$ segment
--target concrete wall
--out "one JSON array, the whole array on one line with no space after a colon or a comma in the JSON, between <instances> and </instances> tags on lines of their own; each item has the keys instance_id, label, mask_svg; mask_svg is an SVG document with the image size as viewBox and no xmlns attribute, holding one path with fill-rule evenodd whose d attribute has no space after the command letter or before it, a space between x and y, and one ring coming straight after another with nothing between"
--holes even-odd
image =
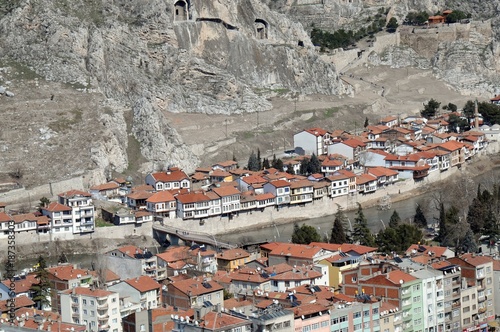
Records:
<instances>
[{"instance_id":1,"label":"concrete wall","mask_svg":"<svg viewBox=\"0 0 500 332\"><path fill-rule=\"evenodd\" d=\"M46 184L29 189L25 188L16 189L5 193L0 193L0 201L10 204L15 204L17 203L31 201L31 207L38 205L40 198L45 197L52 198L56 196L60 193L74 189L80 190L84 190L83 177L79 176L71 179Z\"/></svg>"}]
</instances>

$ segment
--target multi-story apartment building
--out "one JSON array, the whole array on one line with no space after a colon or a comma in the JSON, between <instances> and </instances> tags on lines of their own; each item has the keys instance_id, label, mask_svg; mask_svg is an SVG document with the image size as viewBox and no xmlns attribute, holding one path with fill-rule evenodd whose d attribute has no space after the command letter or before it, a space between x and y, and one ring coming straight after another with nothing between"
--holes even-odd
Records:
<instances>
[{"instance_id":1,"label":"multi-story apartment building","mask_svg":"<svg viewBox=\"0 0 500 332\"><path fill-rule=\"evenodd\" d=\"M461 271L461 275L468 283L477 287L477 306L478 311L477 315L473 316L473 325L479 329L482 324L489 322L495 319L495 292L494 285L493 258L486 256L480 256L473 254L465 254L459 257L454 257L449 259L450 262L459 266Z\"/></svg>"},{"instance_id":2,"label":"multi-story apartment building","mask_svg":"<svg viewBox=\"0 0 500 332\"><path fill-rule=\"evenodd\" d=\"M62 321L78 324L83 324L87 327L87 331L101 331L122 332L121 322L119 294L114 292L104 290L81 287L77 287L64 291L60 293L61 301L61 311Z\"/></svg>"},{"instance_id":3,"label":"multi-story apartment building","mask_svg":"<svg viewBox=\"0 0 500 332\"><path fill-rule=\"evenodd\" d=\"M77 287L89 287L93 284L95 277L89 270L79 269L72 265L59 265L61 266L51 267L47 269L49 281L51 285L50 290L52 311L61 313L60 292Z\"/></svg>"},{"instance_id":4,"label":"multi-story apartment building","mask_svg":"<svg viewBox=\"0 0 500 332\"><path fill-rule=\"evenodd\" d=\"M106 263L108 267L122 278L135 278L143 275L151 277L155 279L157 278L157 256L152 254L153 253L144 248L144 250L132 245L124 246L105 253Z\"/></svg>"},{"instance_id":5,"label":"multi-story apartment building","mask_svg":"<svg viewBox=\"0 0 500 332\"><path fill-rule=\"evenodd\" d=\"M94 231L95 215L95 210L90 193L77 190L72 190L58 195L58 202L52 202L46 207L42 208L42 214L46 216L50 219L50 232L55 234L62 233L69 233L78 234L92 232Z\"/></svg>"}]
</instances>

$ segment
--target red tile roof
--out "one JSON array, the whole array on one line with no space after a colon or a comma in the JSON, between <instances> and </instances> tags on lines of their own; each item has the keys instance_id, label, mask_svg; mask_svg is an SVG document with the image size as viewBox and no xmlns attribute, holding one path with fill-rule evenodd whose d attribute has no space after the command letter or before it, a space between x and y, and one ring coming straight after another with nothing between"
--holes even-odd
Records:
<instances>
[{"instance_id":1,"label":"red tile roof","mask_svg":"<svg viewBox=\"0 0 500 332\"><path fill-rule=\"evenodd\" d=\"M14 281L15 286L14 290L16 294L27 293L30 289L33 284L38 283L38 281L35 275L36 274L29 274L25 276L25 279L17 280ZM11 282L8 280L1 281L5 286L10 287Z\"/></svg>"},{"instance_id":2,"label":"red tile roof","mask_svg":"<svg viewBox=\"0 0 500 332\"><path fill-rule=\"evenodd\" d=\"M112 181L104 184L96 185L91 187L90 190L95 190L102 191L118 189L119 187L119 185L117 183Z\"/></svg>"},{"instance_id":3,"label":"red tile roof","mask_svg":"<svg viewBox=\"0 0 500 332\"><path fill-rule=\"evenodd\" d=\"M230 186L226 186L224 187L214 188L213 190L218 196L223 197L242 194L241 193L237 188Z\"/></svg>"},{"instance_id":4,"label":"red tile roof","mask_svg":"<svg viewBox=\"0 0 500 332\"><path fill-rule=\"evenodd\" d=\"M206 314L203 318L203 322L199 324L202 329L215 330L220 331L227 330L231 330L237 327L248 325L251 326L251 321L247 320L223 313L219 313L211 311Z\"/></svg>"},{"instance_id":5,"label":"red tile roof","mask_svg":"<svg viewBox=\"0 0 500 332\"><path fill-rule=\"evenodd\" d=\"M195 203L200 202L213 200L211 198L206 195L202 193L199 193L193 192L191 193L183 194L176 196L176 199L183 204Z\"/></svg>"},{"instance_id":6,"label":"red tile roof","mask_svg":"<svg viewBox=\"0 0 500 332\"><path fill-rule=\"evenodd\" d=\"M285 243L280 243L280 245L272 250L268 255L279 256L284 256L302 258L311 259L322 250L320 247L316 247L303 244Z\"/></svg>"},{"instance_id":7,"label":"red tile roof","mask_svg":"<svg viewBox=\"0 0 500 332\"><path fill-rule=\"evenodd\" d=\"M189 179L189 177L181 170L177 168L171 168L166 172L159 172L151 174L151 175L156 182L174 182L181 181L185 179Z\"/></svg>"},{"instance_id":8,"label":"red tile roof","mask_svg":"<svg viewBox=\"0 0 500 332\"><path fill-rule=\"evenodd\" d=\"M290 183L290 188L293 189L308 187L313 187L313 183L311 181L307 180L300 180L298 181L294 181Z\"/></svg>"},{"instance_id":9,"label":"red tile roof","mask_svg":"<svg viewBox=\"0 0 500 332\"><path fill-rule=\"evenodd\" d=\"M448 141L437 145L440 147L449 151L455 151L460 149L465 146L463 145L465 144L455 141Z\"/></svg>"},{"instance_id":10,"label":"red tile roof","mask_svg":"<svg viewBox=\"0 0 500 332\"><path fill-rule=\"evenodd\" d=\"M204 281L203 279L199 278L191 278L193 279L188 279L174 282L168 285L169 288L173 287L177 289L181 292L187 295L191 294L191 296L198 296L202 294L207 294L222 290L224 288L219 284L212 280L208 280ZM206 283L207 286L209 285L210 287L205 287L202 283Z\"/></svg>"},{"instance_id":11,"label":"red tile roof","mask_svg":"<svg viewBox=\"0 0 500 332\"><path fill-rule=\"evenodd\" d=\"M398 174L398 172L384 167L369 167L368 169L367 167L367 172L372 175L377 177L388 176L394 176Z\"/></svg>"},{"instance_id":12,"label":"red tile roof","mask_svg":"<svg viewBox=\"0 0 500 332\"><path fill-rule=\"evenodd\" d=\"M59 212L68 211L72 211L72 208L68 206L61 204L57 202L52 202L46 207L41 209L51 212Z\"/></svg>"},{"instance_id":13,"label":"red tile roof","mask_svg":"<svg viewBox=\"0 0 500 332\"><path fill-rule=\"evenodd\" d=\"M76 268L72 265L63 265L59 266L47 268L48 273L61 280L68 281L73 279L77 279L91 277L92 273L88 270Z\"/></svg>"},{"instance_id":14,"label":"red tile roof","mask_svg":"<svg viewBox=\"0 0 500 332\"><path fill-rule=\"evenodd\" d=\"M359 184L365 184L370 182L378 180L377 179L377 178L369 174L361 174L356 177L356 183Z\"/></svg>"},{"instance_id":15,"label":"red tile roof","mask_svg":"<svg viewBox=\"0 0 500 332\"><path fill-rule=\"evenodd\" d=\"M135 254L141 254L143 253L142 249L139 248L133 245L126 245L128 246L123 246L116 249L117 250L122 253L132 258L135 258Z\"/></svg>"},{"instance_id":16,"label":"red tile roof","mask_svg":"<svg viewBox=\"0 0 500 332\"><path fill-rule=\"evenodd\" d=\"M13 220L12 217L4 212L0 212L0 223L5 222L11 221Z\"/></svg>"},{"instance_id":17,"label":"red tile roof","mask_svg":"<svg viewBox=\"0 0 500 332\"><path fill-rule=\"evenodd\" d=\"M29 213L27 214L23 214L13 215L12 218L16 224L21 223L25 221L36 221L36 218L34 214L33 213Z\"/></svg>"},{"instance_id":18,"label":"red tile roof","mask_svg":"<svg viewBox=\"0 0 500 332\"><path fill-rule=\"evenodd\" d=\"M31 299L26 296L22 295L22 296L15 297L14 302L14 307L12 308L16 309L26 307L33 307L36 305L35 304ZM0 301L0 313L5 313L10 310L12 306L11 302L7 300L2 300L4 301Z\"/></svg>"},{"instance_id":19,"label":"red tile roof","mask_svg":"<svg viewBox=\"0 0 500 332\"><path fill-rule=\"evenodd\" d=\"M249 253L243 249L239 248L235 248L233 249L229 249L217 254L217 259L226 260L231 261L232 260L250 257Z\"/></svg>"},{"instance_id":20,"label":"red tile roof","mask_svg":"<svg viewBox=\"0 0 500 332\"><path fill-rule=\"evenodd\" d=\"M173 194L168 191L161 191L156 193L155 193L146 200L147 202L154 203L170 202L175 201L175 196L174 198Z\"/></svg>"},{"instance_id":21,"label":"red tile roof","mask_svg":"<svg viewBox=\"0 0 500 332\"><path fill-rule=\"evenodd\" d=\"M315 136L323 136L327 134L328 132L325 130L321 128L315 127L303 130Z\"/></svg>"},{"instance_id":22,"label":"red tile roof","mask_svg":"<svg viewBox=\"0 0 500 332\"><path fill-rule=\"evenodd\" d=\"M145 200L152 196L153 194L152 192L144 191L140 190L138 191L134 191L126 196L127 197L136 200Z\"/></svg>"},{"instance_id":23,"label":"red tile roof","mask_svg":"<svg viewBox=\"0 0 500 332\"><path fill-rule=\"evenodd\" d=\"M283 180L278 180L270 182L271 185L277 188L289 187L290 186L290 182Z\"/></svg>"},{"instance_id":24,"label":"red tile roof","mask_svg":"<svg viewBox=\"0 0 500 332\"><path fill-rule=\"evenodd\" d=\"M352 148L363 147L364 147L367 145L361 141L357 139L349 139L342 142L343 143L346 145L347 145Z\"/></svg>"},{"instance_id":25,"label":"red tile roof","mask_svg":"<svg viewBox=\"0 0 500 332\"><path fill-rule=\"evenodd\" d=\"M158 291L161 287L161 285L149 276L139 276L141 277L133 278L125 280L125 282L137 290L142 293L153 290L158 289Z\"/></svg>"},{"instance_id":26,"label":"red tile roof","mask_svg":"<svg viewBox=\"0 0 500 332\"><path fill-rule=\"evenodd\" d=\"M65 192L58 195L59 197L70 198L77 197L75 196L91 197L91 195L90 193L78 190L72 190Z\"/></svg>"}]
</instances>

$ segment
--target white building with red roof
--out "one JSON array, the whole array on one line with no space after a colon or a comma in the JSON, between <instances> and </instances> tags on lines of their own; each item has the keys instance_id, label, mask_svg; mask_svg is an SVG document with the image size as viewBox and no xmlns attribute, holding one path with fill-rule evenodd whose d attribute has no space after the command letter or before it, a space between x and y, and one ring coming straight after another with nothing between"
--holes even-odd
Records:
<instances>
[{"instance_id":1,"label":"white building with red roof","mask_svg":"<svg viewBox=\"0 0 500 332\"><path fill-rule=\"evenodd\" d=\"M61 292L61 316L63 321L78 324L82 324L86 325L89 331L105 330L108 331L121 331L120 301L118 293L104 290L81 287L74 288Z\"/></svg>"},{"instance_id":2,"label":"white building with red roof","mask_svg":"<svg viewBox=\"0 0 500 332\"><path fill-rule=\"evenodd\" d=\"M177 208L176 213L178 218L187 219L200 219L207 218L214 215L221 215L221 201L219 196L214 193L206 192L208 193L198 192L192 192L185 194L180 194L175 197L177 201Z\"/></svg>"},{"instance_id":3,"label":"white building with red roof","mask_svg":"<svg viewBox=\"0 0 500 332\"><path fill-rule=\"evenodd\" d=\"M213 189L212 191L217 194L220 198L222 209L221 214L229 214L240 211L240 202L241 192L236 188L232 186L224 186L222 187L218 187Z\"/></svg>"},{"instance_id":4,"label":"white building with red roof","mask_svg":"<svg viewBox=\"0 0 500 332\"><path fill-rule=\"evenodd\" d=\"M58 203L68 206L72 209L73 227L73 233L75 234L92 232L94 231L95 215L95 210L90 193L82 191L76 190L70 190L72 191L65 192L58 195Z\"/></svg>"},{"instance_id":5,"label":"white building with red roof","mask_svg":"<svg viewBox=\"0 0 500 332\"><path fill-rule=\"evenodd\" d=\"M157 191L179 189L191 189L191 183L190 179L185 172L180 169L176 167L171 167L165 172L151 173L146 176L145 181L147 185L152 185Z\"/></svg>"},{"instance_id":6,"label":"white building with red roof","mask_svg":"<svg viewBox=\"0 0 500 332\"><path fill-rule=\"evenodd\" d=\"M328 154L339 154L344 156L350 160L357 161L359 160L359 156L362 152L366 150L367 144L358 139L353 138L340 142L334 143L328 146Z\"/></svg>"},{"instance_id":7,"label":"white building with red roof","mask_svg":"<svg viewBox=\"0 0 500 332\"><path fill-rule=\"evenodd\" d=\"M169 191L160 191L153 194L153 195L146 199L146 209L150 212L155 215L163 216L169 218L176 218L176 200L173 194Z\"/></svg>"},{"instance_id":8,"label":"white building with red roof","mask_svg":"<svg viewBox=\"0 0 500 332\"><path fill-rule=\"evenodd\" d=\"M54 234L66 233L79 234L93 232L95 225L95 210L90 193L77 190L72 190L67 192L59 194L57 202L52 202L47 206L42 208L42 214L50 219L50 232Z\"/></svg>"},{"instance_id":9,"label":"white building with red roof","mask_svg":"<svg viewBox=\"0 0 500 332\"><path fill-rule=\"evenodd\" d=\"M296 151L298 150L303 152L303 154L309 155L316 154L317 156L327 153L327 144L329 144L331 138L329 132L323 129L315 127L316 128L312 128L306 129L294 135L294 147Z\"/></svg>"},{"instance_id":10,"label":"white building with red roof","mask_svg":"<svg viewBox=\"0 0 500 332\"><path fill-rule=\"evenodd\" d=\"M277 205L289 204L291 200L290 194L291 194L290 182L283 180L277 180L264 184L264 193L270 193L275 196L275 201Z\"/></svg>"},{"instance_id":11,"label":"white building with red roof","mask_svg":"<svg viewBox=\"0 0 500 332\"><path fill-rule=\"evenodd\" d=\"M161 285L149 276L141 276L134 278L128 279L115 284L108 287L108 290L119 293L121 297L129 297L135 303L140 303L142 309L153 309L161 306Z\"/></svg>"}]
</instances>

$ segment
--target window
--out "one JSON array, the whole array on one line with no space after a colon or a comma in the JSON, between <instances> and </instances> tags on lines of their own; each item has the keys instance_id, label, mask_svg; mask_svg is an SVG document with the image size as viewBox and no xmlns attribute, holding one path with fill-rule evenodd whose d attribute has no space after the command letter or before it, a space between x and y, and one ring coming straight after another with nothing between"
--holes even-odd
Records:
<instances>
[{"instance_id":1,"label":"window","mask_svg":"<svg viewBox=\"0 0 500 332\"><path fill-rule=\"evenodd\" d=\"M422 302L421 301L421 297L419 296L417 296L413 298L413 302L416 303Z\"/></svg>"},{"instance_id":2,"label":"window","mask_svg":"<svg viewBox=\"0 0 500 332\"><path fill-rule=\"evenodd\" d=\"M345 316L341 316L339 320L340 323L345 322L348 320L348 316L346 314Z\"/></svg>"},{"instance_id":3,"label":"window","mask_svg":"<svg viewBox=\"0 0 500 332\"><path fill-rule=\"evenodd\" d=\"M91 316L95 316L95 313L92 309L91 312Z\"/></svg>"},{"instance_id":4,"label":"window","mask_svg":"<svg viewBox=\"0 0 500 332\"><path fill-rule=\"evenodd\" d=\"M421 312L422 310L421 309L423 308L419 307L415 307L417 308L414 308L414 313L417 314Z\"/></svg>"},{"instance_id":5,"label":"window","mask_svg":"<svg viewBox=\"0 0 500 332\"><path fill-rule=\"evenodd\" d=\"M84 316L85 315L89 314L87 313L87 309L84 309L83 312Z\"/></svg>"},{"instance_id":6,"label":"window","mask_svg":"<svg viewBox=\"0 0 500 332\"><path fill-rule=\"evenodd\" d=\"M462 299L462 302L468 302L469 300L469 295L466 295L468 296L464 296Z\"/></svg>"},{"instance_id":7,"label":"window","mask_svg":"<svg viewBox=\"0 0 500 332\"><path fill-rule=\"evenodd\" d=\"M319 329L319 323L313 323L311 327L313 331L314 330Z\"/></svg>"},{"instance_id":8,"label":"window","mask_svg":"<svg viewBox=\"0 0 500 332\"><path fill-rule=\"evenodd\" d=\"M363 314L365 317L370 316L370 310L364 310Z\"/></svg>"},{"instance_id":9,"label":"window","mask_svg":"<svg viewBox=\"0 0 500 332\"><path fill-rule=\"evenodd\" d=\"M470 307L468 306L463 308L463 313L466 313L470 311Z\"/></svg>"},{"instance_id":10,"label":"window","mask_svg":"<svg viewBox=\"0 0 500 332\"><path fill-rule=\"evenodd\" d=\"M379 308L373 308L372 313L374 315L378 314L379 310Z\"/></svg>"},{"instance_id":11,"label":"window","mask_svg":"<svg viewBox=\"0 0 500 332\"><path fill-rule=\"evenodd\" d=\"M355 323L354 328L355 331L360 330L362 329L362 325L360 324L356 324Z\"/></svg>"},{"instance_id":12,"label":"window","mask_svg":"<svg viewBox=\"0 0 500 332\"><path fill-rule=\"evenodd\" d=\"M118 322L117 318L114 318L112 321L112 323L116 324Z\"/></svg>"},{"instance_id":13,"label":"window","mask_svg":"<svg viewBox=\"0 0 500 332\"><path fill-rule=\"evenodd\" d=\"M420 290L420 284L415 285L413 287L413 291L417 291Z\"/></svg>"},{"instance_id":14,"label":"window","mask_svg":"<svg viewBox=\"0 0 500 332\"><path fill-rule=\"evenodd\" d=\"M362 317L361 316L361 312L355 312L353 316L354 318L354 319Z\"/></svg>"},{"instance_id":15,"label":"window","mask_svg":"<svg viewBox=\"0 0 500 332\"><path fill-rule=\"evenodd\" d=\"M311 325L306 325L308 326L304 326L302 329L303 332L307 332L311 331Z\"/></svg>"}]
</instances>

